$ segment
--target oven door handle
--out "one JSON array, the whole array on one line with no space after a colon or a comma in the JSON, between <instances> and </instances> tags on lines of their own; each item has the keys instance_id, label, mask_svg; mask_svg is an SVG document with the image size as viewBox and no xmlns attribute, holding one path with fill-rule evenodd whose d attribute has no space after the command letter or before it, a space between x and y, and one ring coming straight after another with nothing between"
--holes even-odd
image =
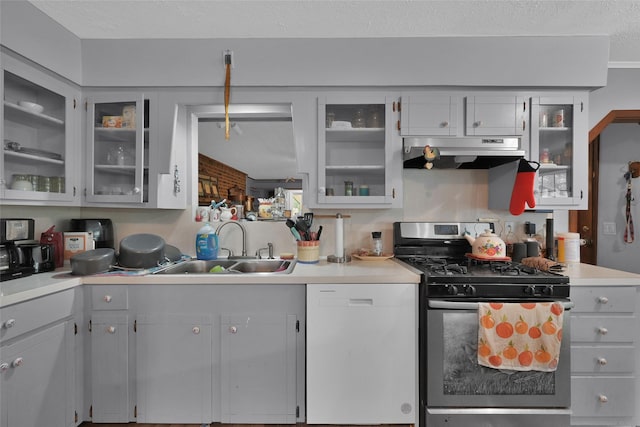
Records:
<instances>
[{"instance_id":1,"label":"oven door handle","mask_svg":"<svg viewBox=\"0 0 640 427\"><path fill-rule=\"evenodd\" d=\"M456 310L478 310L479 304L478 302L461 302L455 301L433 300L429 300L428 303L429 308L439 309ZM563 306L564 310L569 310L574 307L574 303L571 301L560 301Z\"/></svg>"}]
</instances>

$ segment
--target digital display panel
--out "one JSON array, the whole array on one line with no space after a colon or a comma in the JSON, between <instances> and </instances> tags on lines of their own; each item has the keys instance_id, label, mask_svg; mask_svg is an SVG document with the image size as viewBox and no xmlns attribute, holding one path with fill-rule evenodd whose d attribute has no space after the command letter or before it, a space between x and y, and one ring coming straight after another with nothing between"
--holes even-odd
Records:
<instances>
[{"instance_id":1,"label":"digital display panel","mask_svg":"<svg viewBox=\"0 0 640 427\"><path fill-rule=\"evenodd\" d=\"M454 224L437 224L435 225L434 226L434 231L435 235L459 235L458 226Z\"/></svg>"}]
</instances>

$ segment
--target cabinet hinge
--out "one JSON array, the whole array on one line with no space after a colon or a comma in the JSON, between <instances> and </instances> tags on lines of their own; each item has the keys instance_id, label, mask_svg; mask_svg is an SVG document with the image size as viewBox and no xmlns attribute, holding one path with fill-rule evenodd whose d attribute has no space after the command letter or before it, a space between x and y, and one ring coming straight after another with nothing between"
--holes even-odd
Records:
<instances>
[{"instance_id":1,"label":"cabinet hinge","mask_svg":"<svg viewBox=\"0 0 640 427\"><path fill-rule=\"evenodd\" d=\"M401 129L400 120L398 120L397 123L397 130L400 131Z\"/></svg>"},{"instance_id":2,"label":"cabinet hinge","mask_svg":"<svg viewBox=\"0 0 640 427\"><path fill-rule=\"evenodd\" d=\"M298 406L296 406L296 417L299 417L300 415L300 407Z\"/></svg>"},{"instance_id":3,"label":"cabinet hinge","mask_svg":"<svg viewBox=\"0 0 640 427\"><path fill-rule=\"evenodd\" d=\"M396 104L397 104L396 101L393 101L392 106L392 111L395 112L397 111Z\"/></svg>"},{"instance_id":4,"label":"cabinet hinge","mask_svg":"<svg viewBox=\"0 0 640 427\"><path fill-rule=\"evenodd\" d=\"M89 320L88 325L88 331L91 332L92 332L92 322L93 321Z\"/></svg>"},{"instance_id":5,"label":"cabinet hinge","mask_svg":"<svg viewBox=\"0 0 640 427\"><path fill-rule=\"evenodd\" d=\"M77 423L78 423L78 412L76 411L74 411L74 422Z\"/></svg>"},{"instance_id":6,"label":"cabinet hinge","mask_svg":"<svg viewBox=\"0 0 640 427\"><path fill-rule=\"evenodd\" d=\"M581 110L579 111L583 112L584 110L584 104L582 101L580 105L581 105Z\"/></svg>"},{"instance_id":7,"label":"cabinet hinge","mask_svg":"<svg viewBox=\"0 0 640 427\"><path fill-rule=\"evenodd\" d=\"M137 320L134 320L133 327L134 334L136 331L137 333Z\"/></svg>"},{"instance_id":8,"label":"cabinet hinge","mask_svg":"<svg viewBox=\"0 0 640 427\"><path fill-rule=\"evenodd\" d=\"M84 105L85 109L85 111L88 111L88 101L85 101Z\"/></svg>"},{"instance_id":9,"label":"cabinet hinge","mask_svg":"<svg viewBox=\"0 0 640 427\"><path fill-rule=\"evenodd\" d=\"M77 323L74 322L74 335L77 335L78 333L78 328Z\"/></svg>"},{"instance_id":10,"label":"cabinet hinge","mask_svg":"<svg viewBox=\"0 0 640 427\"><path fill-rule=\"evenodd\" d=\"M396 192L394 187L392 190L392 198L395 199L396 197Z\"/></svg>"},{"instance_id":11,"label":"cabinet hinge","mask_svg":"<svg viewBox=\"0 0 640 427\"><path fill-rule=\"evenodd\" d=\"M299 332L300 328L300 324L299 320L296 320L296 331Z\"/></svg>"},{"instance_id":12,"label":"cabinet hinge","mask_svg":"<svg viewBox=\"0 0 640 427\"><path fill-rule=\"evenodd\" d=\"M134 418L137 418L137 405L135 405L134 408Z\"/></svg>"},{"instance_id":13,"label":"cabinet hinge","mask_svg":"<svg viewBox=\"0 0 640 427\"><path fill-rule=\"evenodd\" d=\"M92 412L93 410L92 405L90 405L89 412L89 417L92 418L93 416Z\"/></svg>"},{"instance_id":14,"label":"cabinet hinge","mask_svg":"<svg viewBox=\"0 0 640 427\"><path fill-rule=\"evenodd\" d=\"M523 101L523 112L526 112L526 101Z\"/></svg>"}]
</instances>

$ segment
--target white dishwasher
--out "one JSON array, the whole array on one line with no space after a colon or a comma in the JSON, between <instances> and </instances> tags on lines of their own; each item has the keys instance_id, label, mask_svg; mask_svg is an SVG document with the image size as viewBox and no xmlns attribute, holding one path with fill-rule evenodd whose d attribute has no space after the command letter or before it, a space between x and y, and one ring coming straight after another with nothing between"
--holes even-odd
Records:
<instances>
[{"instance_id":1,"label":"white dishwasher","mask_svg":"<svg viewBox=\"0 0 640 427\"><path fill-rule=\"evenodd\" d=\"M309 284L307 288L307 424L416 424L417 382L417 284Z\"/></svg>"}]
</instances>

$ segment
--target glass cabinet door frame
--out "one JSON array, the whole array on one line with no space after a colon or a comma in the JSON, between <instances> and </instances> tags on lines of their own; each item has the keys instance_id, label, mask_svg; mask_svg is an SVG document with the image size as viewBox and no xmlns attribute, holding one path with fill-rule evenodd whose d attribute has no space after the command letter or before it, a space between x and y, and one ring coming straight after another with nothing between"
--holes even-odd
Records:
<instances>
[{"instance_id":1,"label":"glass cabinet door frame","mask_svg":"<svg viewBox=\"0 0 640 427\"><path fill-rule=\"evenodd\" d=\"M571 192L565 197L560 196L552 197L542 197L538 190L538 179L541 173L552 173L552 169L561 169L558 167L542 164L536 175L535 188L536 208L586 205L586 200L588 196L588 182L587 178L588 162L587 152L581 153L579 148L588 146L588 138L586 106L581 97L568 95L566 96L550 96L532 97L531 102L531 140L530 159L539 162L541 158L540 136L542 132L561 132L570 133L570 139L572 146L570 171L571 177ZM543 106L552 106L557 107L572 106L572 123L567 123L562 127L553 127L554 118L550 116L546 118L549 124L545 127L541 126L541 114Z\"/></svg>"},{"instance_id":2,"label":"glass cabinet door frame","mask_svg":"<svg viewBox=\"0 0 640 427\"><path fill-rule=\"evenodd\" d=\"M398 119L398 112L394 113L393 104L399 105L399 97L380 95L326 95L318 98L318 189L317 200L320 205L333 205L342 206L347 205L368 207L369 206L390 206L397 195L393 185L392 175L393 145L392 131ZM358 133L379 132L384 132L384 164L376 165L384 168L384 195L358 196L358 187L353 187L353 196L346 196L342 187L334 188L334 195L326 195L327 181L327 157L327 132L326 123L327 105L377 105L384 106L384 129L374 128L334 130L329 132L343 132L348 135L352 132L354 141L359 139ZM374 165L361 165L353 164L353 175L366 175L368 169ZM345 174L347 174L346 170L350 166L345 166Z\"/></svg>"},{"instance_id":3,"label":"glass cabinet door frame","mask_svg":"<svg viewBox=\"0 0 640 427\"><path fill-rule=\"evenodd\" d=\"M75 165L81 158L78 142L77 124L79 123L79 110L80 91L48 74L24 63L10 55L2 53L2 67L0 75L0 83L3 102L0 108L0 120L2 120L2 132L3 146L0 152L0 163L2 167L3 174L0 178L0 198L7 200L26 201L61 202L65 205L78 200L77 187L80 174L76 173ZM4 175L6 163L13 160L4 148L4 141L7 136L5 120L8 114L19 116L23 116L24 122L30 121L34 123L34 129L41 128L59 129L63 136L64 148L62 160L45 158L37 155L23 155L16 161L23 161L33 165L61 164L64 169L64 192L42 191L25 191L10 189L11 184ZM47 114L46 110L41 113L31 112L14 104L6 98L5 83L5 72L11 73L17 77L56 95L64 100L64 120Z\"/></svg>"},{"instance_id":4,"label":"glass cabinet door frame","mask_svg":"<svg viewBox=\"0 0 640 427\"><path fill-rule=\"evenodd\" d=\"M89 202L134 203L142 203L144 194L144 148L145 132L150 132L144 125L144 115L145 95L141 93L114 93L112 94L98 94L90 95L87 99L87 154L85 199ZM135 134L135 162L133 166L134 185L132 194L110 195L99 194L95 177L96 167L101 167L95 164L96 144L96 135L101 132L120 132L124 134L130 132ZM97 104L109 103L136 104L136 129L97 128L95 121L95 109Z\"/></svg>"}]
</instances>

